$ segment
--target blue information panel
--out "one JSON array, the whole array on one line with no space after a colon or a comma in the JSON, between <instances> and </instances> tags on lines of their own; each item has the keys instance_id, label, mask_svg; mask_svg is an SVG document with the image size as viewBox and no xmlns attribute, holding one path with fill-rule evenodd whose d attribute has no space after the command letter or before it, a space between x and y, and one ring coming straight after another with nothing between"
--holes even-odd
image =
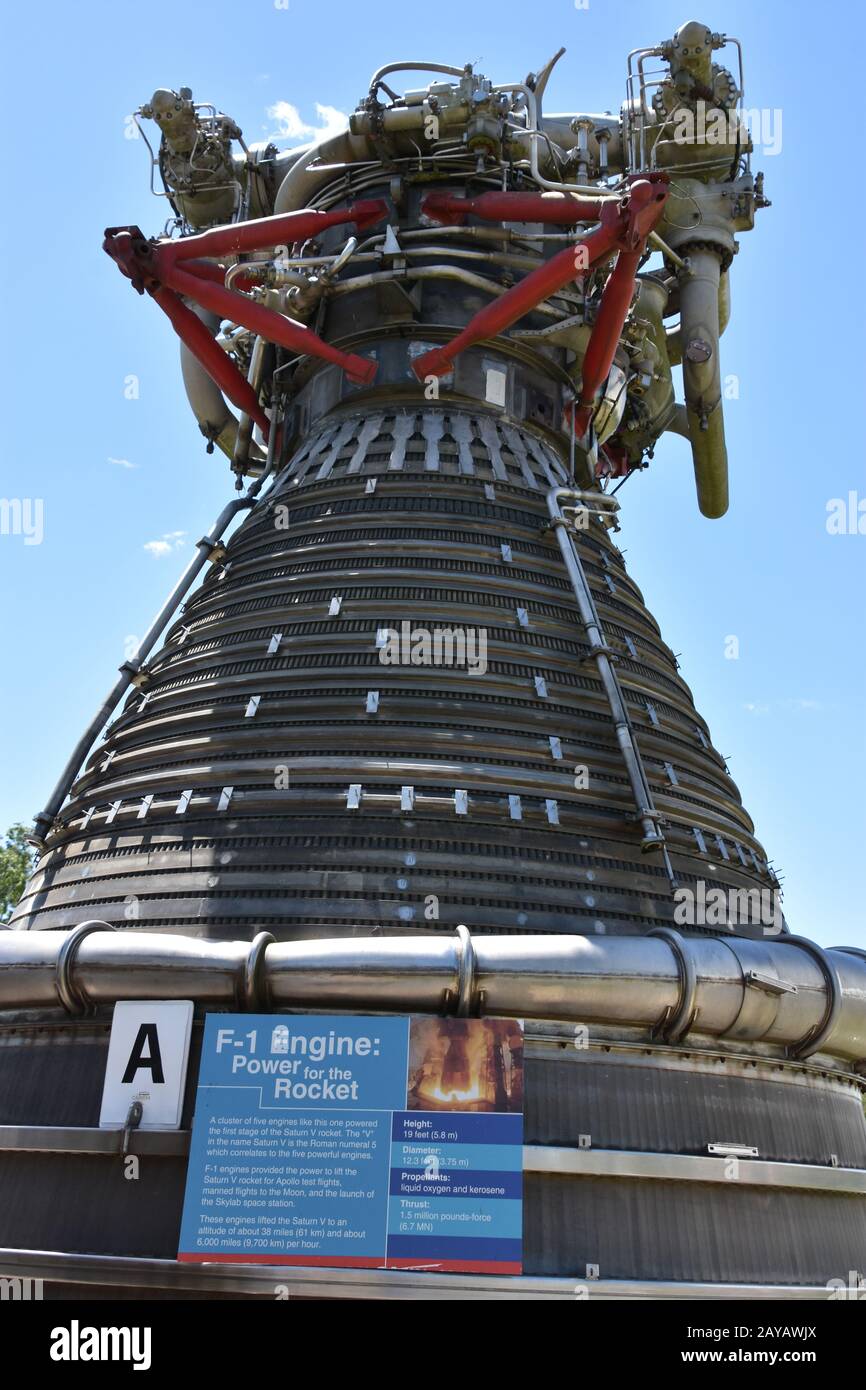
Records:
<instances>
[{"instance_id":1,"label":"blue information panel","mask_svg":"<svg viewBox=\"0 0 866 1390\"><path fill-rule=\"evenodd\" d=\"M227 1262L521 1273L522 1248L523 1037L520 1024L513 1020L220 1014L206 1019L178 1259L193 1262Z\"/></svg>"}]
</instances>

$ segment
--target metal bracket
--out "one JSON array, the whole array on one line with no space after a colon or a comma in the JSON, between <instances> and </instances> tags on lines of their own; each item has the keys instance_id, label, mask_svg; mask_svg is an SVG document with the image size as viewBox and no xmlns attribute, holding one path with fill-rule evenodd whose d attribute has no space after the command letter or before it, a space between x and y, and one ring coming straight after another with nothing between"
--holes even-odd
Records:
<instances>
[{"instance_id":1,"label":"metal bracket","mask_svg":"<svg viewBox=\"0 0 866 1390\"><path fill-rule=\"evenodd\" d=\"M251 943L249 951L244 961L242 983L240 992L242 1006L246 1012L256 1012L262 1009L268 1010L269 1003L266 978L263 973L265 952L268 946L275 941L274 936L265 930L256 935Z\"/></svg>"},{"instance_id":2,"label":"metal bracket","mask_svg":"<svg viewBox=\"0 0 866 1390\"><path fill-rule=\"evenodd\" d=\"M68 1013L74 1016L82 1016L89 1011L90 1005L85 995L78 988L73 979L72 970L79 946L88 934L99 932L116 930L111 924L98 920L92 920L78 925L65 937L58 952L55 975L55 988L61 1004Z\"/></svg>"},{"instance_id":3,"label":"metal bracket","mask_svg":"<svg viewBox=\"0 0 866 1390\"><path fill-rule=\"evenodd\" d=\"M676 959L680 983L680 996L675 1009L667 1009L652 1034L667 1043L680 1043L693 1026L696 1016L695 1000L697 988L697 969L687 940L672 928L662 927L649 931L648 936L662 938L670 947Z\"/></svg>"},{"instance_id":4,"label":"metal bracket","mask_svg":"<svg viewBox=\"0 0 866 1390\"><path fill-rule=\"evenodd\" d=\"M769 994L778 995L789 993L798 994L798 987L793 984L773 978L754 970L747 970L744 975L746 985L759 989Z\"/></svg>"},{"instance_id":5,"label":"metal bracket","mask_svg":"<svg viewBox=\"0 0 866 1390\"><path fill-rule=\"evenodd\" d=\"M134 1101L130 1106L122 1132L120 1150L120 1154L123 1159L127 1156L133 1131L139 1128L143 1115L143 1104L139 1101Z\"/></svg>"}]
</instances>

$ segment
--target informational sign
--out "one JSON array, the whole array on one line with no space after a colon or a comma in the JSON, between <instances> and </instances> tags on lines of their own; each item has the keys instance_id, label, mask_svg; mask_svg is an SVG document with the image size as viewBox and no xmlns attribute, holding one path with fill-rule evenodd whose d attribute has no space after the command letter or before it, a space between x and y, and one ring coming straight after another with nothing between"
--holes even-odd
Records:
<instances>
[{"instance_id":1,"label":"informational sign","mask_svg":"<svg viewBox=\"0 0 866 1390\"><path fill-rule=\"evenodd\" d=\"M517 1021L390 1017L209 1014L206 1021L178 1259L183 1261L284 1264L518 1274L522 1266L523 1037Z\"/></svg>"},{"instance_id":2,"label":"informational sign","mask_svg":"<svg viewBox=\"0 0 866 1390\"><path fill-rule=\"evenodd\" d=\"M115 1004L110 1038L100 1118L101 1128L123 1128L131 1106L136 1101L141 1103L143 1112L139 1129L176 1128L180 1125L194 1007L192 1001L122 1001Z\"/></svg>"}]
</instances>

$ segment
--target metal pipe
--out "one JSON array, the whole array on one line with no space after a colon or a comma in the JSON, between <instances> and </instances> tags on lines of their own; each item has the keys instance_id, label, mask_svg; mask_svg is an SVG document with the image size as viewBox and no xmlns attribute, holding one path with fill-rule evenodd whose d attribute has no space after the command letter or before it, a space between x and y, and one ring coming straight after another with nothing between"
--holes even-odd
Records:
<instances>
[{"instance_id":1,"label":"metal pipe","mask_svg":"<svg viewBox=\"0 0 866 1390\"><path fill-rule=\"evenodd\" d=\"M729 271L723 271L720 276L718 305L719 323L719 337L723 336L730 321L731 308L730 281ZM681 327L679 325L665 330L665 341L668 359L670 366L680 365L682 361L682 338ZM686 271L689 267L689 263L678 257L673 262Z\"/></svg>"},{"instance_id":2,"label":"metal pipe","mask_svg":"<svg viewBox=\"0 0 866 1390\"><path fill-rule=\"evenodd\" d=\"M76 744L44 808L35 818L31 842L39 845L43 843L94 741L141 670L143 663L156 644L179 604L191 587L216 548L229 524L239 512L255 505L260 491L273 466L273 443L269 447L270 464L267 471L252 483L243 497L234 499L225 506L208 532L197 543L197 553L190 561L145 633L133 658L122 664L119 677Z\"/></svg>"},{"instance_id":3,"label":"metal pipe","mask_svg":"<svg viewBox=\"0 0 866 1390\"><path fill-rule=\"evenodd\" d=\"M460 77L466 76L466 67L460 67L428 62L410 60L405 62L399 61L389 63L376 70L371 79L369 90L371 94L375 92L382 79L390 73L400 71L433 72Z\"/></svg>"},{"instance_id":4,"label":"metal pipe","mask_svg":"<svg viewBox=\"0 0 866 1390\"><path fill-rule=\"evenodd\" d=\"M570 194L515 192L490 192L474 197L464 197L442 192L433 192L424 198L421 209L423 214L446 225L461 225L469 215L492 221L519 221L547 223L572 226L582 222L593 223L600 220L602 201L620 201L614 196L603 197L601 190L596 190L596 197L579 199Z\"/></svg>"},{"instance_id":5,"label":"metal pipe","mask_svg":"<svg viewBox=\"0 0 866 1390\"><path fill-rule=\"evenodd\" d=\"M664 848L668 877L672 877L663 835L659 827L659 818L638 749L618 679L610 661L610 649L604 637L592 593L562 510L561 501L565 499L578 500L581 506L585 506L582 495L569 488L555 487L548 491L546 501L559 546L575 595L580 613L611 711L615 732L631 786L642 830L644 849Z\"/></svg>"},{"instance_id":6,"label":"metal pipe","mask_svg":"<svg viewBox=\"0 0 866 1390\"><path fill-rule=\"evenodd\" d=\"M293 352L324 360L341 367L351 381L368 385L375 377L377 368L374 361L335 348L304 325L265 307L248 298L186 272L180 264L161 265L159 272L167 286L178 294L190 297L212 311L243 325L271 342L277 343ZM156 298L165 291L150 291ZM160 297L157 301L166 308Z\"/></svg>"},{"instance_id":7,"label":"metal pipe","mask_svg":"<svg viewBox=\"0 0 866 1390\"><path fill-rule=\"evenodd\" d=\"M375 225L387 214L387 206L381 199L362 201L328 212L311 209L231 224L177 240L161 242L155 247L155 259L163 266L169 261L175 262L192 258L209 258L267 249L281 244L307 240L332 226L353 222L360 228Z\"/></svg>"},{"instance_id":8,"label":"metal pipe","mask_svg":"<svg viewBox=\"0 0 866 1390\"><path fill-rule=\"evenodd\" d=\"M721 269L719 255L715 250L692 247L688 249L689 268L679 273L680 299L680 329L684 390L699 506L705 516L715 518L723 516L728 509L728 465L722 404L719 344L720 330Z\"/></svg>"},{"instance_id":9,"label":"metal pipe","mask_svg":"<svg viewBox=\"0 0 866 1390\"><path fill-rule=\"evenodd\" d=\"M370 1009L395 1013L457 1013L463 1006L473 1013L562 1021L656 1032L680 1013L686 989L702 1036L764 1043L795 1055L828 1017L828 981L820 963L797 942L705 937L682 938L693 968L686 979L675 945L661 936L508 935L470 936L465 929L452 936L367 937L281 942L212 942L192 937L106 930L89 932L79 943L70 968L76 997L91 1009L109 1006L119 999L190 999L217 1007L244 1008L250 949L256 952L260 986L271 1007L317 1011ZM57 963L68 932L0 932L0 1009L57 1008ZM857 1064L866 1056L866 962L856 955L829 950L840 1002L831 1029L821 1042L822 1054ZM756 990L764 1002L755 1009Z\"/></svg>"},{"instance_id":10,"label":"metal pipe","mask_svg":"<svg viewBox=\"0 0 866 1390\"><path fill-rule=\"evenodd\" d=\"M244 473L251 445L254 420L247 411L242 411L238 424L232 460L232 470L240 477ZM261 389L266 343L263 337L257 336L252 348L247 379L248 383L257 403ZM265 431L268 435L274 431Z\"/></svg>"},{"instance_id":11,"label":"metal pipe","mask_svg":"<svg viewBox=\"0 0 866 1390\"><path fill-rule=\"evenodd\" d=\"M474 289L480 290L500 298L510 293L510 290L485 277L457 266L442 265L421 267L408 266L400 271L393 270L367 273L344 280L332 287L329 293L332 298L340 297L382 283L393 283L398 280L456 280ZM535 312L558 320L563 316L551 306L543 303L535 307Z\"/></svg>"},{"instance_id":12,"label":"metal pipe","mask_svg":"<svg viewBox=\"0 0 866 1390\"><path fill-rule=\"evenodd\" d=\"M420 381L429 375L440 376L448 372L459 353L478 342L494 338L547 298L584 273L584 267L591 265L613 250L620 233L618 223L600 227L561 251L525 277L494 302L478 311L467 326L443 347L431 350L414 360L413 370Z\"/></svg>"},{"instance_id":13,"label":"metal pipe","mask_svg":"<svg viewBox=\"0 0 866 1390\"><path fill-rule=\"evenodd\" d=\"M189 403L205 437L219 448L230 460L233 456L238 424L237 419L228 407L222 391L185 342L180 338L180 358L183 383ZM213 337L219 329L219 318L198 306L189 306Z\"/></svg>"},{"instance_id":14,"label":"metal pipe","mask_svg":"<svg viewBox=\"0 0 866 1390\"><path fill-rule=\"evenodd\" d=\"M175 290L160 285L149 290L150 295L165 313L180 338L225 395L241 410L249 414L267 435L268 419L261 410L255 393L234 364L216 342L208 329ZM191 275L185 279L195 280Z\"/></svg>"},{"instance_id":15,"label":"metal pipe","mask_svg":"<svg viewBox=\"0 0 866 1390\"><path fill-rule=\"evenodd\" d=\"M581 388L575 411L575 429L582 438L588 429L598 393L609 375L635 290L635 279L641 256L641 250L630 251L620 250L615 266L605 285L596 319L587 344L581 367Z\"/></svg>"}]
</instances>

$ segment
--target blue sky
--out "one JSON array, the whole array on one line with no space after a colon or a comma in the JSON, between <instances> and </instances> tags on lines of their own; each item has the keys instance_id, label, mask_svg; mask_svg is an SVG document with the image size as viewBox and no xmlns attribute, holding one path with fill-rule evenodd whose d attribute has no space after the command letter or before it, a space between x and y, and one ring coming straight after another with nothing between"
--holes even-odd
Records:
<instances>
[{"instance_id":1,"label":"blue sky","mask_svg":"<svg viewBox=\"0 0 866 1390\"><path fill-rule=\"evenodd\" d=\"M21 535L0 535L4 662L0 682L0 829L39 811L79 733L112 683L128 638L142 632L232 486L221 455L208 456L184 397L173 334L155 306L138 298L100 249L104 226L138 222L148 235L161 231L167 206L149 194L146 149L125 136L128 114L159 86L186 86L236 117L249 143L280 128L268 108L291 102L303 123L318 126L317 105L352 110L377 65L404 56L475 65L497 81L519 80L566 45L545 99L547 110L616 110L623 97L626 52L658 41L694 15L745 44L746 105L781 112L781 151L755 160L774 206L760 214L732 269L733 318L723 341L723 372L738 378L739 397L726 404L733 504L723 521L707 521L697 513L687 442L665 436L649 471L630 479L621 495L626 562L661 624L785 885L785 907L792 929L826 944L866 944L861 867L866 848L863 617L865 534L827 534L827 502L866 492L859 406L863 385L860 307L862 201L847 132L862 129L860 62L865 31L861 5L739 2L694 6L626 0L539 0L528 9L509 0L409 4L379 0L368 23L344 0L230 3L154 0L140 13L98 0L72 5L50 1L6 14L9 61L0 93L12 211L0 224L5 275L2 379L6 397L0 497L43 499L44 539L28 546ZM724 656L731 635L740 641L737 660ZM128 377L138 377L138 399L128 399Z\"/></svg>"}]
</instances>

